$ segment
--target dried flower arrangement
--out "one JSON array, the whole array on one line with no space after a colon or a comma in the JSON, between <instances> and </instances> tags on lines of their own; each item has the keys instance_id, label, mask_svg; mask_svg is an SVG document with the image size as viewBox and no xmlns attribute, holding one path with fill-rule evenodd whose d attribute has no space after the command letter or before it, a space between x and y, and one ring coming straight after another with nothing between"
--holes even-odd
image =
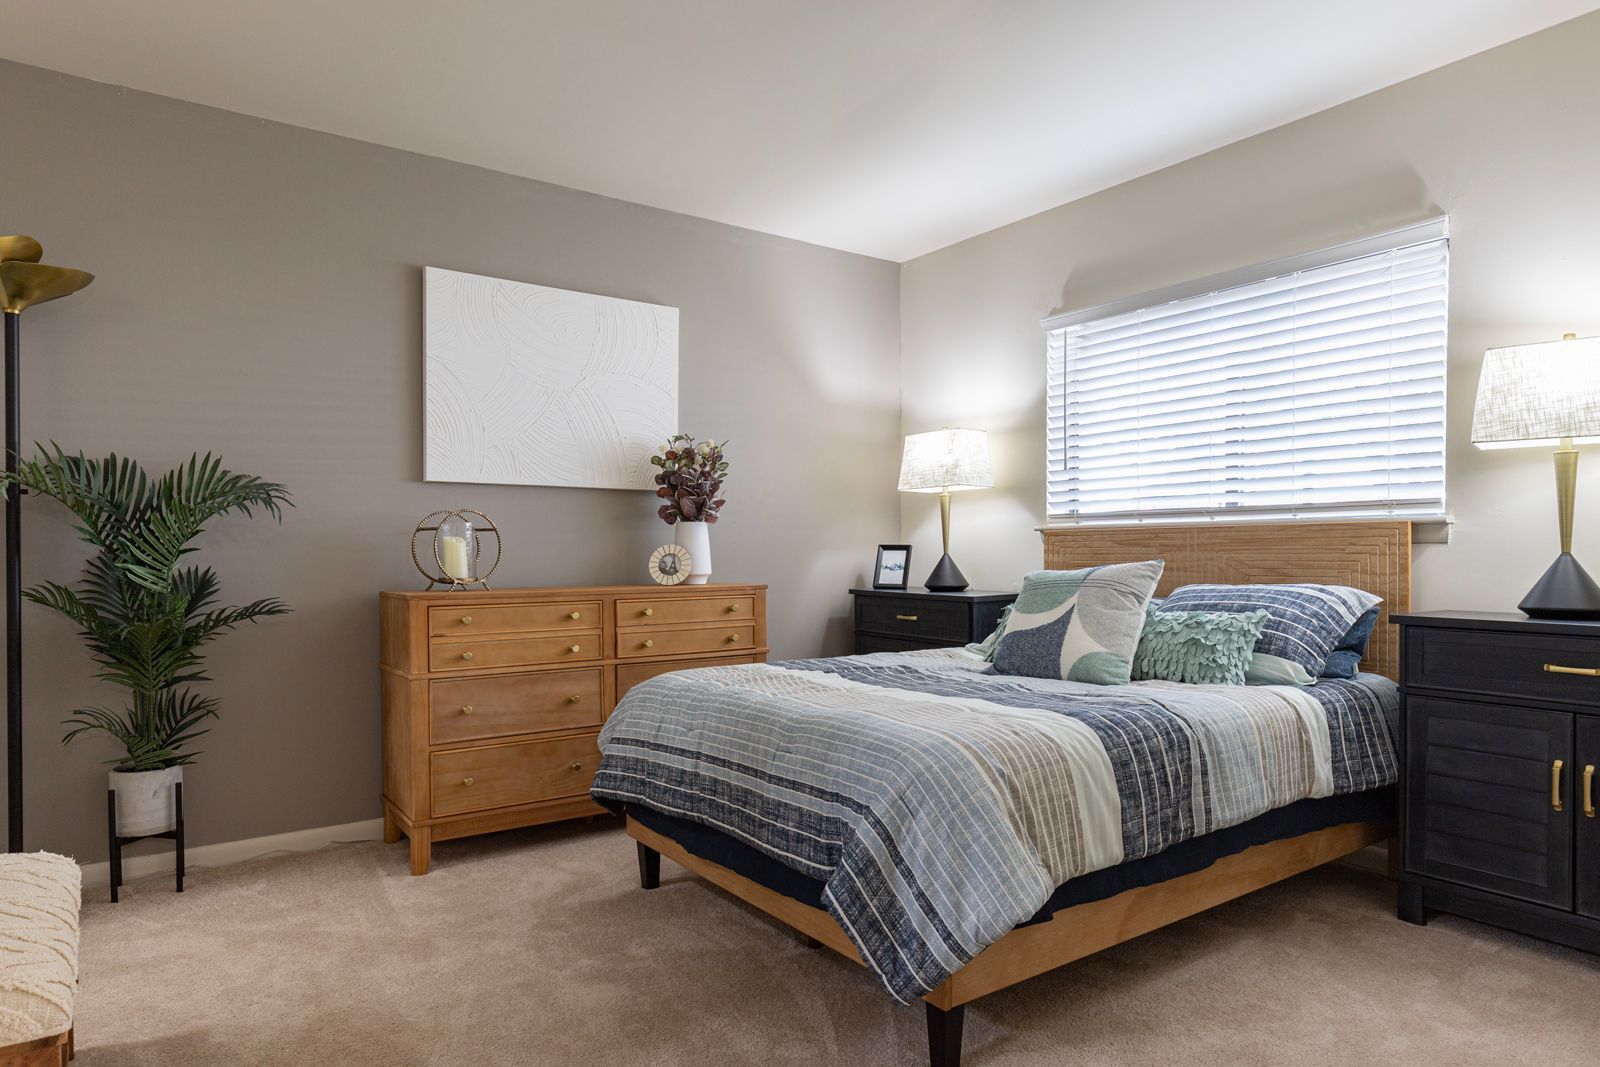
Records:
<instances>
[{"instance_id":1,"label":"dried flower arrangement","mask_svg":"<svg viewBox=\"0 0 1600 1067\"><path fill-rule=\"evenodd\" d=\"M660 469L654 478L657 485L656 495L665 501L658 509L658 516L669 525L685 522L715 523L725 500L718 496L729 468L722 451L725 444L709 440L698 442L692 435L676 434L660 447L649 462Z\"/></svg>"}]
</instances>

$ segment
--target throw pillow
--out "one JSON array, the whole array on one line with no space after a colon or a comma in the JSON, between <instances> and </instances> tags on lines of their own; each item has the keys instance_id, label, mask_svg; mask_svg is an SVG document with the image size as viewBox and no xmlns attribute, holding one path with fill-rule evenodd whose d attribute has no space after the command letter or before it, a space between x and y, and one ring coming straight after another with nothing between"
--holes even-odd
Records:
<instances>
[{"instance_id":1,"label":"throw pillow","mask_svg":"<svg viewBox=\"0 0 1600 1067\"><path fill-rule=\"evenodd\" d=\"M1195 611L1152 612L1148 613L1135 655L1132 676L1136 680L1164 680L1196 684L1244 685L1253 650L1269 616L1265 610L1242 613Z\"/></svg>"},{"instance_id":2,"label":"throw pillow","mask_svg":"<svg viewBox=\"0 0 1600 1067\"><path fill-rule=\"evenodd\" d=\"M1143 625L1145 609L1164 568L1163 560L1109 565L1070 571L1039 571L1027 575L997 647L994 661L997 673L1105 684L1123 684L1130 681L1132 661Z\"/></svg>"}]
</instances>

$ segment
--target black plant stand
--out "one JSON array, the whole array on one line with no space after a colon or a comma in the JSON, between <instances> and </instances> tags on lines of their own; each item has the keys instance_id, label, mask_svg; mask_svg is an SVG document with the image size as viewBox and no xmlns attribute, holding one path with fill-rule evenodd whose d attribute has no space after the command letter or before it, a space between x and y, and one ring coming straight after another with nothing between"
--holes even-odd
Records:
<instances>
[{"instance_id":1,"label":"black plant stand","mask_svg":"<svg viewBox=\"0 0 1600 1067\"><path fill-rule=\"evenodd\" d=\"M122 848L136 841L158 838L174 840L176 847L176 893L184 892L185 859L184 842L183 785L179 782L174 784L176 815L175 825L172 830L155 834L123 837L116 834L116 794L114 789L108 789L108 836L110 843L110 902L117 903L119 899L119 889L123 883L121 857Z\"/></svg>"}]
</instances>

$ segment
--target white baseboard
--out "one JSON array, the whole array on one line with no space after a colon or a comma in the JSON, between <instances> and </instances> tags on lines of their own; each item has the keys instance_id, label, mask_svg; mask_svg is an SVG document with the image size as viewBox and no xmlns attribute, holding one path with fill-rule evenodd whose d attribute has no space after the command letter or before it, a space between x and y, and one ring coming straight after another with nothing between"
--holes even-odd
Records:
<instances>
[{"instance_id":1,"label":"white baseboard","mask_svg":"<svg viewBox=\"0 0 1600 1067\"><path fill-rule=\"evenodd\" d=\"M383 819L376 818L339 825L307 829L247 839L186 848L186 866L190 868L216 867L241 862L274 853L311 851L330 844L377 840L382 838ZM156 874L170 874L173 870L173 855L170 849L147 855L126 856L122 863L124 881ZM108 885L110 880L110 865L108 861L81 865L83 885L88 886Z\"/></svg>"}]
</instances>

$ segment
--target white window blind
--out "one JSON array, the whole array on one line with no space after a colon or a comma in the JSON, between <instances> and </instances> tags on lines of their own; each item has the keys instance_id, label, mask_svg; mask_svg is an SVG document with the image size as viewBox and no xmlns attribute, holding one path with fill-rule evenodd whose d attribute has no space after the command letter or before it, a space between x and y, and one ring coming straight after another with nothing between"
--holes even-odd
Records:
<instances>
[{"instance_id":1,"label":"white window blind","mask_svg":"<svg viewBox=\"0 0 1600 1067\"><path fill-rule=\"evenodd\" d=\"M1443 219L1389 235L1047 320L1047 516L1052 521L1141 521L1219 516L1299 516L1365 514L1436 516L1443 515L1448 235Z\"/></svg>"}]
</instances>

